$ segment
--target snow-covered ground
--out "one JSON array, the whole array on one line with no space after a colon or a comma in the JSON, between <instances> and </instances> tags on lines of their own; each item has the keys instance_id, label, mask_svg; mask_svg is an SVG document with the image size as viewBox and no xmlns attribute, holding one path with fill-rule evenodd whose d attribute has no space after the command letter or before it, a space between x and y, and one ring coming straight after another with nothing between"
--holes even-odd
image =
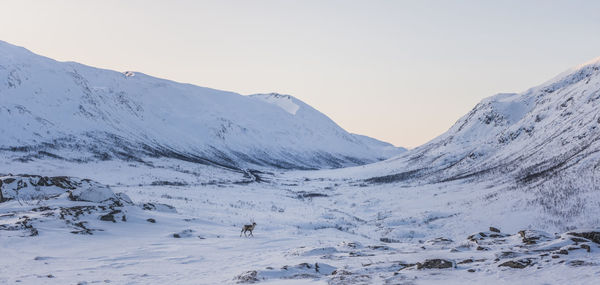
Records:
<instances>
[{"instance_id":1,"label":"snow-covered ground","mask_svg":"<svg viewBox=\"0 0 600 285\"><path fill-rule=\"evenodd\" d=\"M125 193L133 202L122 207L126 222L117 217L116 222L100 220L106 210L59 219L60 206L77 206L60 199L11 200L0 204L0 225L14 225L28 216L27 224L36 229L37 235L31 236L31 228L23 227L11 230L0 230L0 282L31 284L92 284L98 282L125 284L227 284L242 282L260 282L267 284L452 284L476 283L592 284L600 277L599 243L567 234L559 227L543 222L543 212L527 200L535 198L521 191L490 183L449 182L419 186L396 184L374 184L352 178L351 171L346 178L328 178L323 171L255 173L261 182L252 182L248 174L172 160L155 160L153 166L109 161L92 164L70 163L58 160L45 160L36 162L5 162L0 172L43 174L49 176L64 175L90 179L110 186L111 191ZM241 226L253 220L257 223L253 238L240 237ZM79 234L78 221L84 221L91 234ZM172 211L162 204L174 206L177 212Z\"/></svg>"}]
</instances>

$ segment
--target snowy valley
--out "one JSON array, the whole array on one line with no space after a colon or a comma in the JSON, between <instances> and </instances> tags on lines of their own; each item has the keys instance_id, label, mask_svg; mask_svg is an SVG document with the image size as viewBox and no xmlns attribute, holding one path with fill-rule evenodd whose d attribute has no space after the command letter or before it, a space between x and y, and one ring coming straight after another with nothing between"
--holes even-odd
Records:
<instances>
[{"instance_id":1,"label":"snowy valley","mask_svg":"<svg viewBox=\"0 0 600 285\"><path fill-rule=\"evenodd\" d=\"M23 49L0 41L0 283L13 284L401 284L594 284L600 277L600 185L597 180L600 173L600 59L577 67L543 84L518 94L500 94L484 99L445 133L416 149L406 150L371 138L348 133L323 114L290 95L262 94L247 96L158 79L136 72L121 73L43 58ZM240 235L241 228L254 220L257 224L252 237Z\"/></svg>"}]
</instances>

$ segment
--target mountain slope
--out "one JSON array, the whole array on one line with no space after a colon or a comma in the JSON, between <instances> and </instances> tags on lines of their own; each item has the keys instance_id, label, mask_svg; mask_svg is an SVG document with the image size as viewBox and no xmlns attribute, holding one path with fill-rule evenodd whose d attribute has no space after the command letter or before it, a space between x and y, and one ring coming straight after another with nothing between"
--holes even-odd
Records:
<instances>
[{"instance_id":1,"label":"mountain slope","mask_svg":"<svg viewBox=\"0 0 600 285\"><path fill-rule=\"evenodd\" d=\"M25 49L0 42L0 119L4 122L0 127L0 150L23 160L47 156L83 161L114 159L139 160L146 156L160 157L164 156L237 168L268 166L288 168L325 168L364 164L387 158L402 150L382 151L379 145L368 143L348 133L324 115L295 98L298 108L292 113L269 102L248 96L155 78L141 73L128 72L122 73L94 68L71 62L59 62L33 54Z\"/></svg>"},{"instance_id":2,"label":"mountain slope","mask_svg":"<svg viewBox=\"0 0 600 285\"><path fill-rule=\"evenodd\" d=\"M336 123L322 113L307 104L292 96L274 93L268 94L258 94L250 95L250 97L275 105L298 118L300 122L306 125L305 127L316 126L336 132L339 128ZM369 147L376 156L377 158L381 160L395 156L407 150L401 147L396 147L389 143L378 140L367 136L355 134L350 134L353 140L355 140Z\"/></svg>"},{"instance_id":3,"label":"mountain slope","mask_svg":"<svg viewBox=\"0 0 600 285\"><path fill-rule=\"evenodd\" d=\"M600 58L585 64L574 68L539 86L518 94L500 94L484 99L467 114L458 120L448 131L429 142L405 153L398 157L374 165L364 172L364 176L376 176L373 181L382 182L413 181L428 182L438 182L465 178L482 179L501 179L505 181L529 183L542 181L555 177L558 173L583 175L584 171L588 177L597 171L600 147Z\"/></svg>"}]
</instances>

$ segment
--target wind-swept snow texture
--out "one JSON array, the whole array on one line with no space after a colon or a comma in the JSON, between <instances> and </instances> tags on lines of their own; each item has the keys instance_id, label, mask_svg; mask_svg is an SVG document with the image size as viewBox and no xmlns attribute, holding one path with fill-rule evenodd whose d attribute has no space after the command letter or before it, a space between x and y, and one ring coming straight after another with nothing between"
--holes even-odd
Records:
<instances>
[{"instance_id":1,"label":"wind-swept snow texture","mask_svg":"<svg viewBox=\"0 0 600 285\"><path fill-rule=\"evenodd\" d=\"M56 157L82 161L114 159L140 160L146 157L172 157L191 161L237 168L266 167L293 168L327 168L358 165L382 160L401 153L402 149L363 140L348 133L323 114L291 96L264 95L248 96L155 78L138 72L118 72L99 69L71 62L59 62L36 55L23 48L0 41L0 151L16 151L16 156L25 160L42 157Z\"/></svg>"}]
</instances>

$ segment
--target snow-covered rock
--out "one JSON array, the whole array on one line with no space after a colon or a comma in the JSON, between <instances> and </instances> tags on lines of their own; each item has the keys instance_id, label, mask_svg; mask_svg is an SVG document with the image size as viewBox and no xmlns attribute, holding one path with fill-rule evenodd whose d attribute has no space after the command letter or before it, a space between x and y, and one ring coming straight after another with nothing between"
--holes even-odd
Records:
<instances>
[{"instance_id":1,"label":"snow-covered rock","mask_svg":"<svg viewBox=\"0 0 600 285\"><path fill-rule=\"evenodd\" d=\"M14 232L18 235L24 232L26 236L36 236L50 230L67 229L70 233L89 235L96 231L103 231L99 226L105 222L126 222L129 210L139 212L127 194L121 193L115 194L110 187L91 180L64 176L51 177L35 175L8 175L0 177L0 231ZM1 235L7 232L0 232Z\"/></svg>"},{"instance_id":2,"label":"snow-covered rock","mask_svg":"<svg viewBox=\"0 0 600 285\"><path fill-rule=\"evenodd\" d=\"M56 198L60 196L66 196L73 201L80 201L98 203L121 203L132 204L131 199L124 193L115 194L109 187L88 179L81 179L63 176L53 177L34 175L9 175L5 176L0 176L0 201L15 200L46 200Z\"/></svg>"},{"instance_id":3,"label":"snow-covered rock","mask_svg":"<svg viewBox=\"0 0 600 285\"><path fill-rule=\"evenodd\" d=\"M75 189L71 191L70 198L76 201L85 201L90 202L101 203L109 201L118 201L119 197L107 186L96 183L89 180L83 180L79 186ZM131 200L125 196L126 201L130 202Z\"/></svg>"}]
</instances>

